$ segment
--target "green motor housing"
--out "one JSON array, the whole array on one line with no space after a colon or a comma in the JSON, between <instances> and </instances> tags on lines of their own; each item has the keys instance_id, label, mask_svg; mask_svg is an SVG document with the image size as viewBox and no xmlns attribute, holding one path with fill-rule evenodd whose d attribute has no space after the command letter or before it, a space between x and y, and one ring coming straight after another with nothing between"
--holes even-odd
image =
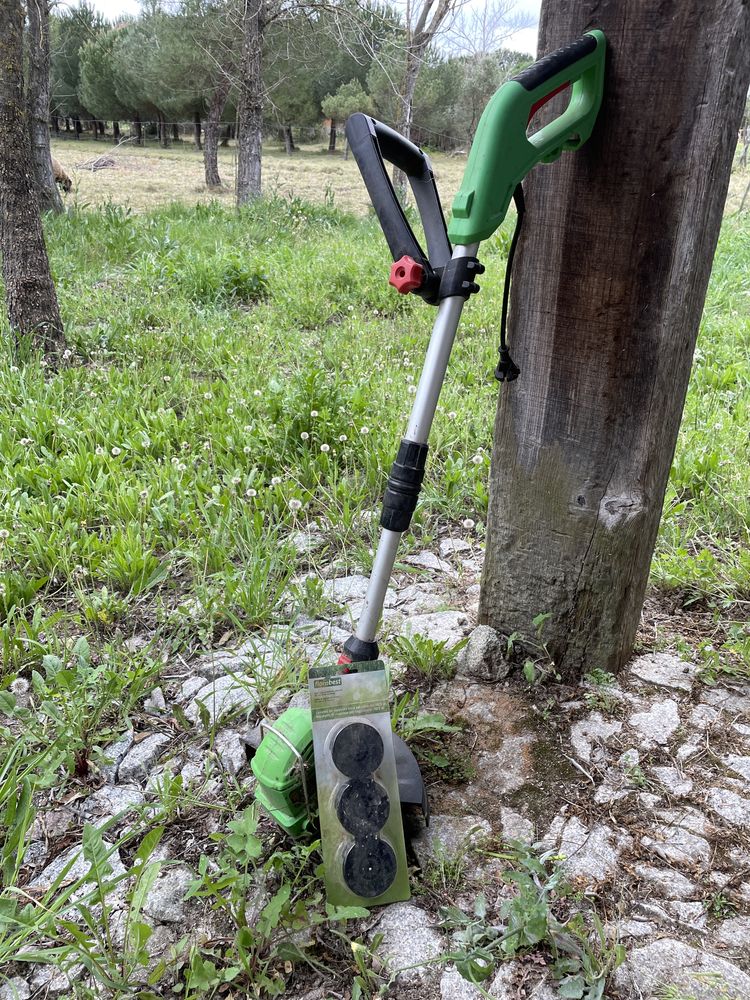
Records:
<instances>
[{"instance_id":1,"label":"green motor housing","mask_svg":"<svg viewBox=\"0 0 750 1000\"><path fill-rule=\"evenodd\" d=\"M274 723L263 723L264 737L251 763L251 768L258 782L255 792L256 798L278 825L294 838L299 838L307 832L313 817L314 799L314 768L312 764L313 748L311 732L311 718L309 709L292 707L286 710Z\"/></svg>"}]
</instances>

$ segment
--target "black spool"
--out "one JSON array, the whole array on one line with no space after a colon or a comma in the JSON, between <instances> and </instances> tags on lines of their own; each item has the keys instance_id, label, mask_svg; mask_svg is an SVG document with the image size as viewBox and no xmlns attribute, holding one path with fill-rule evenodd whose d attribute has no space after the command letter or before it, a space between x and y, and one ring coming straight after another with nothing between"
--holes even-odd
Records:
<instances>
[{"instance_id":1,"label":"black spool","mask_svg":"<svg viewBox=\"0 0 750 1000\"><path fill-rule=\"evenodd\" d=\"M336 736L331 751L333 761L338 770L350 778L365 778L374 772L382 763L384 752L382 737L376 728L368 723L354 722L344 727Z\"/></svg>"},{"instance_id":2,"label":"black spool","mask_svg":"<svg viewBox=\"0 0 750 1000\"><path fill-rule=\"evenodd\" d=\"M371 778L365 779L353 779L346 784L340 793L337 804L337 816L343 828L357 839L375 835L386 824L390 811L390 804L387 792L380 784Z\"/></svg>"},{"instance_id":3,"label":"black spool","mask_svg":"<svg viewBox=\"0 0 750 1000\"><path fill-rule=\"evenodd\" d=\"M364 898L375 898L386 892L395 879L397 871L397 861L395 853L389 843L378 838L368 837L357 841L351 846L344 859L343 872L345 882L353 893Z\"/></svg>"}]
</instances>

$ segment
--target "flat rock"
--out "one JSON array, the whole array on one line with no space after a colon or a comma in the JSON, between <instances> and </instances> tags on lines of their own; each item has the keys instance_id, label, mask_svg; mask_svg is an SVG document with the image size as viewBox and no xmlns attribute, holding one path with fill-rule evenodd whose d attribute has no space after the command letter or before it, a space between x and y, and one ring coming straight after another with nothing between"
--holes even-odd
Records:
<instances>
[{"instance_id":1,"label":"flat rock","mask_svg":"<svg viewBox=\"0 0 750 1000\"><path fill-rule=\"evenodd\" d=\"M191 722L198 723L200 719L199 703L204 706L208 714L209 724L213 725L222 717L228 713L243 710L249 714L258 704L258 694L250 679L236 676L225 675L207 683L196 693L185 711L185 715Z\"/></svg>"},{"instance_id":2,"label":"flat rock","mask_svg":"<svg viewBox=\"0 0 750 1000\"><path fill-rule=\"evenodd\" d=\"M750 916L740 916L722 920L716 929L714 937L723 947L743 958L745 962L750 961Z\"/></svg>"},{"instance_id":3,"label":"flat rock","mask_svg":"<svg viewBox=\"0 0 750 1000\"><path fill-rule=\"evenodd\" d=\"M470 552L472 547L468 542L462 539L451 538L441 540L439 547L440 556L446 558L452 555L463 553Z\"/></svg>"},{"instance_id":4,"label":"flat rock","mask_svg":"<svg viewBox=\"0 0 750 1000\"><path fill-rule=\"evenodd\" d=\"M746 799L732 791L721 788L714 788L709 791L706 798L708 805L727 822L746 829L750 823L750 800Z\"/></svg>"},{"instance_id":5,"label":"flat rock","mask_svg":"<svg viewBox=\"0 0 750 1000\"><path fill-rule=\"evenodd\" d=\"M515 840L527 844L533 843L534 837L534 824L527 818L507 807L501 807L500 814L501 814L502 830L503 835L506 839Z\"/></svg>"},{"instance_id":6,"label":"flat rock","mask_svg":"<svg viewBox=\"0 0 750 1000\"><path fill-rule=\"evenodd\" d=\"M425 550L416 555L407 557L404 561L408 564L429 570L439 572L454 577L457 575L450 563L427 550Z\"/></svg>"},{"instance_id":7,"label":"flat rock","mask_svg":"<svg viewBox=\"0 0 750 1000\"><path fill-rule=\"evenodd\" d=\"M126 732L119 740L105 748L101 752L101 758L107 762L99 765L99 771L107 782L114 783L117 779L117 774L119 765L130 749L133 743L133 730Z\"/></svg>"},{"instance_id":8,"label":"flat rock","mask_svg":"<svg viewBox=\"0 0 750 1000\"><path fill-rule=\"evenodd\" d=\"M27 982L19 977L14 977L9 979L0 986L0 1000L30 1000L31 995L31 991Z\"/></svg>"},{"instance_id":9,"label":"flat rock","mask_svg":"<svg viewBox=\"0 0 750 1000\"><path fill-rule=\"evenodd\" d=\"M318 531L310 529L294 531L290 536L290 542L294 547L298 555L303 555L308 554L322 547L325 543L325 536Z\"/></svg>"},{"instance_id":10,"label":"flat rock","mask_svg":"<svg viewBox=\"0 0 750 1000\"><path fill-rule=\"evenodd\" d=\"M117 772L118 782L122 783L145 782L151 770L162 754L163 749L170 743L170 737L162 733L154 733L133 745L131 749L123 759L120 764Z\"/></svg>"},{"instance_id":11,"label":"flat rock","mask_svg":"<svg viewBox=\"0 0 750 1000\"><path fill-rule=\"evenodd\" d=\"M732 754L722 758L722 763L736 774L740 775L746 782L750 783L750 756L743 756Z\"/></svg>"},{"instance_id":12,"label":"flat rock","mask_svg":"<svg viewBox=\"0 0 750 1000\"><path fill-rule=\"evenodd\" d=\"M249 638L234 650L214 650L199 658L190 665L192 673L202 676L207 680L216 678L229 674L263 673L272 672L274 662L281 657L283 650L275 642L256 636Z\"/></svg>"},{"instance_id":13,"label":"flat rock","mask_svg":"<svg viewBox=\"0 0 750 1000\"><path fill-rule=\"evenodd\" d=\"M437 642L445 642L447 648L451 648L464 639L468 618L464 613L456 611L444 611L434 613L411 616L404 623L401 629L401 634L405 636L419 635Z\"/></svg>"},{"instance_id":14,"label":"flat rock","mask_svg":"<svg viewBox=\"0 0 750 1000\"><path fill-rule=\"evenodd\" d=\"M750 692L746 687L743 691L733 688L726 688L717 686L703 691L701 696L704 703L735 716L743 716L750 717Z\"/></svg>"},{"instance_id":15,"label":"flat rock","mask_svg":"<svg viewBox=\"0 0 750 1000\"><path fill-rule=\"evenodd\" d=\"M679 712L677 703L671 699L666 699L653 705L650 710L633 714L629 720L631 726L641 733L647 742L665 746L680 724Z\"/></svg>"},{"instance_id":16,"label":"flat rock","mask_svg":"<svg viewBox=\"0 0 750 1000\"><path fill-rule=\"evenodd\" d=\"M693 781L676 768L670 767L654 767L650 770L662 786L671 794L678 797L686 796L690 794L693 788Z\"/></svg>"},{"instance_id":17,"label":"flat rock","mask_svg":"<svg viewBox=\"0 0 750 1000\"><path fill-rule=\"evenodd\" d=\"M65 874L65 881L75 881L88 873L91 866L90 862L84 858L81 844L76 844L53 860L30 884L30 888L46 888L53 884L71 860L72 864ZM108 862L112 869L112 873L107 878L113 878L126 872L122 862L118 850L112 850L113 845L105 840L104 845L109 853Z\"/></svg>"},{"instance_id":18,"label":"flat rock","mask_svg":"<svg viewBox=\"0 0 750 1000\"><path fill-rule=\"evenodd\" d=\"M711 849L707 840L703 837L677 826L662 827L654 837L648 836L642 837L641 842L642 846L660 858L683 865L708 864L711 857Z\"/></svg>"},{"instance_id":19,"label":"flat rock","mask_svg":"<svg viewBox=\"0 0 750 1000\"><path fill-rule=\"evenodd\" d=\"M690 692L695 678L697 668L695 664L686 662L671 653L658 652L643 655L638 657L631 662L629 669L630 675L646 683L661 687Z\"/></svg>"},{"instance_id":20,"label":"flat rock","mask_svg":"<svg viewBox=\"0 0 750 1000\"><path fill-rule=\"evenodd\" d=\"M563 827L560 844L560 852L565 858L563 866L569 877L596 882L602 881L615 872L618 868L621 851L632 843L631 837L616 832L601 822L589 829L576 817L572 817Z\"/></svg>"},{"instance_id":21,"label":"flat rock","mask_svg":"<svg viewBox=\"0 0 750 1000\"><path fill-rule=\"evenodd\" d=\"M634 950L613 977L613 983L629 997L641 997L645 1000L656 1000L663 992L664 987L673 986L686 992L692 1000L731 1000L743 1000L750 995L750 977L738 967L724 959L671 938L664 938Z\"/></svg>"},{"instance_id":22,"label":"flat rock","mask_svg":"<svg viewBox=\"0 0 750 1000\"><path fill-rule=\"evenodd\" d=\"M494 786L497 792L501 794L513 792L523 787L531 778L533 771L530 749L534 742L532 735L506 737L500 750L492 752L481 752L475 757L478 780L488 786Z\"/></svg>"},{"instance_id":23,"label":"flat rock","mask_svg":"<svg viewBox=\"0 0 750 1000\"><path fill-rule=\"evenodd\" d=\"M412 841L415 852L421 865L425 865L432 858L453 858L465 854L469 848L492 834L491 824L484 818L477 816L454 816L433 814L430 818L430 825L419 832L419 836Z\"/></svg>"},{"instance_id":24,"label":"flat rock","mask_svg":"<svg viewBox=\"0 0 750 1000\"><path fill-rule=\"evenodd\" d=\"M365 576L360 574L354 574L327 580L323 583L323 591L326 598L331 601L341 604L354 600L362 600L366 595L369 583L369 579Z\"/></svg>"},{"instance_id":25,"label":"flat rock","mask_svg":"<svg viewBox=\"0 0 750 1000\"><path fill-rule=\"evenodd\" d=\"M428 913L410 902L400 902L387 907L376 928L383 936L379 951L380 956L391 973L398 973L397 982L401 984L437 983L443 972L441 965L424 965L437 957L445 950L445 943L442 935L434 926Z\"/></svg>"},{"instance_id":26,"label":"flat rock","mask_svg":"<svg viewBox=\"0 0 750 1000\"><path fill-rule=\"evenodd\" d=\"M570 738L575 754L583 761L590 762L595 744L604 744L612 736L622 731L622 723L618 721L606 721L600 712L593 712L587 717L575 723L571 728ZM603 752L599 751L597 755L597 761L604 758Z\"/></svg>"},{"instance_id":27,"label":"flat rock","mask_svg":"<svg viewBox=\"0 0 750 1000\"><path fill-rule=\"evenodd\" d=\"M687 900L699 895L699 889L695 883L675 870L660 868L644 864L637 864L634 869L635 874L640 881L646 884L654 890L656 896L663 899L678 899Z\"/></svg>"},{"instance_id":28,"label":"flat rock","mask_svg":"<svg viewBox=\"0 0 750 1000\"><path fill-rule=\"evenodd\" d=\"M161 687L155 687L150 694L144 701L143 707L145 711L154 714L163 714L166 710L166 700Z\"/></svg>"},{"instance_id":29,"label":"flat rock","mask_svg":"<svg viewBox=\"0 0 750 1000\"><path fill-rule=\"evenodd\" d=\"M125 814L144 802L144 794L140 787L134 784L119 784L117 785L106 785L97 790L81 804L80 810L84 817L101 825L118 815Z\"/></svg>"},{"instance_id":30,"label":"flat rock","mask_svg":"<svg viewBox=\"0 0 750 1000\"><path fill-rule=\"evenodd\" d=\"M159 876L150 890L144 906L144 910L147 916L160 923L177 923L184 920L186 909L184 898L195 875L187 868L180 867L169 869Z\"/></svg>"},{"instance_id":31,"label":"flat rock","mask_svg":"<svg viewBox=\"0 0 750 1000\"><path fill-rule=\"evenodd\" d=\"M398 591L397 598L399 609L405 614L414 615L424 613L432 613L445 608L446 604L446 597L430 583L421 583L419 584L411 584Z\"/></svg>"},{"instance_id":32,"label":"flat rock","mask_svg":"<svg viewBox=\"0 0 750 1000\"><path fill-rule=\"evenodd\" d=\"M80 980L85 967L80 963L61 969L51 963L37 965L31 978L30 984L32 988L34 997L57 995L63 993L69 994L72 984Z\"/></svg>"},{"instance_id":33,"label":"flat rock","mask_svg":"<svg viewBox=\"0 0 750 1000\"><path fill-rule=\"evenodd\" d=\"M701 703L693 707L688 718L688 724L693 728L703 731L713 725L720 716L721 712L712 706Z\"/></svg>"},{"instance_id":34,"label":"flat rock","mask_svg":"<svg viewBox=\"0 0 750 1000\"><path fill-rule=\"evenodd\" d=\"M492 682L502 679L507 676L510 669L510 662L506 656L507 644L493 628L485 625L479 625L471 632L467 645L462 649L457 658L457 673L461 675Z\"/></svg>"},{"instance_id":35,"label":"flat rock","mask_svg":"<svg viewBox=\"0 0 750 1000\"><path fill-rule=\"evenodd\" d=\"M216 737L213 748L224 770L235 776L247 763L247 756L244 744L239 733L233 730L224 730Z\"/></svg>"}]
</instances>

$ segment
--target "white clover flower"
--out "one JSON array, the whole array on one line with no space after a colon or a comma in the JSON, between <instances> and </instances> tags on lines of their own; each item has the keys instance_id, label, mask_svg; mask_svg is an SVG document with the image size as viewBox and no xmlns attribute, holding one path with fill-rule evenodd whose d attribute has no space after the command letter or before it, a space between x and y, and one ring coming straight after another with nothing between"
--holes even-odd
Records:
<instances>
[{"instance_id":1,"label":"white clover flower","mask_svg":"<svg viewBox=\"0 0 750 1000\"><path fill-rule=\"evenodd\" d=\"M354 310L354 306L350 304L347 308L349 312L353 312Z\"/></svg>"},{"instance_id":2,"label":"white clover flower","mask_svg":"<svg viewBox=\"0 0 750 1000\"><path fill-rule=\"evenodd\" d=\"M303 441L307 441L308 440L310 436L308 432L304 431L302 432L301 432L300 436Z\"/></svg>"},{"instance_id":3,"label":"white clover flower","mask_svg":"<svg viewBox=\"0 0 750 1000\"><path fill-rule=\"evenodd\" d=\"M314 409L310 411L310 415L313 419L314 418L318 417L319 413L317 410Z\"/></svg>"},{"instance_id":4,"label":"white clover flower","mask_svg":"<svg viewBox=\"0 0 750 1000\"><path fill-rule=\"evenodd\" d=\"M282 481L281 477L277 476L273 476L271 480L271 485L280 485Z\"/></svg>"},{"instance_id":5,"label":"white clover flower","mask_svg":"<svg viewBox=\"0 0 750 1000\"><path fill-rule=\"evenodd\" d=\"M111 452L112 456L116 457L120 455L122 450L118 446L114 446L111 448Z\"/></svg>"},{"instance_id":6,"label":"white clover flower","mask_svg":"<svg viewBox=\"0 0 750 1000\"><path fill-rule=\"evenodd\" d=\"M163 380L165 383L169 383L171 382L171 378L169 375L165 375L164 377L163 375Z\"/></svg>"},{"instance_id":7,"label":"white clover flower","mask_svg":"<svg viewBox=\"0 0 750 1000\"><path fill-rule=\"evenodd\" d=\"M210 450L211 448L211 442L207 440L203 442L203 449L206 450Z\"/></svg>"},{"instance_id":8,"label":"white clover flower","mask_svg":"<svg viewBox=\"0 0 750 1000\"><path fill-rule=\"evenodd\" d=\"M330 447L327 443L323 443L320 447L320 451L324 453L326 453L330 451Z\"/></svg>"},{"instance_id":9,"label":"white clover flower","mask_svg":"<svg viewBox=\"0 0 750 1000\"><path fill-rule=\"evenodd\" d=\"M389 385L393 384L393 380L391 377L387 377L386 380L385 379L387 385Z\"/></svg>"},{"instance_id":10,"label":"white clover flower","mask_svg":"<svg viewBox=\"0 0 750 1000\"><path fill-rule=\"evenodd\" d=\"M455 420L457 417L457 412L455 411L449 411L447 415L449 420Z\"/></svg>"},{"instance_id":11,"label":"white clover flower","mask_svg":"<svg viewBox=\"0 0 750 1000\"><path fill-rule=\"evenodd\" d=\"M369 434L369 427L365 426L364 426L360 428L360 433L361 435L365 435Z\"/></svg>"},{"instance_id":12,"label":"white clover flower","mask_svg":"<svg viewBox=\"0 0 750 1000\"><path fill-rule=\"evenodd\" d=\"M253 395L256 397L260 397L262 394L260 390L259 389L255 389Z\"/></svg>"},{"instance_id":13,"label":"white clover flower","mask_svg":"<svg viewBox=\"0 0 750 1000\"><path fill-rule=\"evenodd\" d=\"M468 531L472 530L475 526L475 522L472 518L467 518L462 521L462 527Z\"/></svg>"},{"instance_id":14,"label":"white clover flower","mask_svg":"<svg viewBox=\"0 0 750 1000\"><path fill-rule=\"evenodd\" d=\"M250 446L247 445L243 447L243 451L245 455L249 455L250 454L252 450Z\"/></svg>"},{"instance_id":15,"label":"white clover flower","mask_svg":"<svg viewBox=\"0 0 750 1000\"><path fill-rule=\"evenodd\" d=\"M180 446L182 450L188 450L190 446L188 442L187 441L183 441Z\"/></svg>"},{"instance_id":16,"label":"white clover flower","mask_svg":"<svg viewBox=\"0 0 750 1000\"><path fill-rule=\"evenodd\" d=\"M377 317L378 316L380 315L380 311L376 308L372 310L373 315Z\"/></svg>"},{"instance_id":17,"label":"white clover flower","mask_svg":"<svg viewBox=\"0 0 750 1000\"><path fill-rule=\"evenodd\" d=\"M227 415L231 416L234 414L234 410L233 407L228 407L226 411Z\"/></svg>"},{"instance_id":18,"label":"white clover flower","mask_svg":"<svg viewBox=\"0 0 750 1000\"><path fill-rule=\"evenodd\" d=\"M338 437L339 442L343 443L347 441L348 439L346 434L342 434Z\"/></svg>"},{"instance_id":19,"label":"white clover flower","mask_svg":"<svg viewBox=\"0 0 750 1000\"><path fill-rule=\"evenodd\" d=\"M10 683L9 688L12 694L18 697L28 693L30 686L28 680L21 677L17 677Z\"/></svg>"},{"instance_id":20,"label":"white clover flower","mask_svg":"<svg viewBox=\"0 0 750 1000\"><path fill-rule=\"evenodd\" d=\"M245 492L245 496L249 498L256 497L257 495L257 490L250 488Z\"/></svg>"},{"instance_id":21,"label":"white clover flower","mask_svg":"<svg viewBox=\"0 0 750 1000\"><path fill-rule=\"evenodd\" d=\"M20 445L24 447L27 447L33 443L31 438L26 437L24 437L20 439Z\"/></svg>"},{"instance_id":22,"label":"white clover flower","mask_svg":"<svg viewBox=\"0 0 750 1000\"><path fill-rule=\"evenodd\" d=\"M204 399L209 400L207 401L213 400L213 393L209 391L208 391L203 394Z\"/></svg>"},{"instance_id":23,"label":"white clover flower","mask_svg":"<svg viewBox=\"0 0 750 1000\"><path fill-rule=\"evenodd\" d=\"M65 422L64 418L60 417L56 418L56 420L57 426L65 426Z\"/></svg>"},{"instance_id":24,"label":"white clover flower","mask_svg":"<svg viewBox=\"0 0 750 1000\"><path fill-rule=\"evenodd\" d=\"M298 511L303 507L302 502L297 499L289 499L288 504L289 508L294 512Z\"/></svg>"}]
</instances>

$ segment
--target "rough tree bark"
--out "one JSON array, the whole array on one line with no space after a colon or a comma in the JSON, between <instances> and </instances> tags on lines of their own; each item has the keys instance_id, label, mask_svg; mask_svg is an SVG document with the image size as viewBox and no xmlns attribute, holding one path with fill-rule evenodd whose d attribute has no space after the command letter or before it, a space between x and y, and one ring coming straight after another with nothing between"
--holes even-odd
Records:
<instances>
[{"instance_id":1,"label":"rough tree bark","mask_svg":"<svg viewBox=\"0 0 750 1000\"><path fill-rule=\"evenodd\" d=\"M48 0L27 0L28 42L28 70L27 93L30 126L33 172L37 196L41 211L63 212L62 199L54 179L51 161L49 127L50 82L49 17Z\"/></svg>"},{"instance_id":2,"label":"rough tree bark","mask_svg":"<svg viewBox=\"0 0 750 1000\"><path fill-rule=\"evenodd\" d=\"M582 150L535 170L527 182L525 231L514 270L509 342L522 376L501 391L494 434L486 563L479 619L503 631L533 636L533 616L550 613L542 635L559 669L570 678L594 667L616 671L630 654L639 619L690 372L691 364L750 76L750 8L741 0L580 0L576 3L544 0L540 25L540 53L545 53L595 26L604 30L609 42L605 97L595 134Z\"/></svg>"},{"instance_id":3,"label":"rough tree bark","mask_svg":"<svg viewBox=\"0 0 750 1000\"><path fill-rule=\"evenodd\" d=\"M230 79L223 74L211 96L204 131L204 163L205 181L207 188L220 187L222 183L218 168L218 154L220 123L230 88Z\"/></svg>"},{"instance_id":4,"label":"rough tree bark","mask_svg":"<svg viewBox=\"0 0 750 1000\"><path fill-rule=\"evenodd\" d=\"M55 364L65 347L64 334L44 241L40 214L33 183L28 124L23 91L23 31L24 15L20 0L0 0L0 97L0 248L8 318L18 348L41 348L51 363Z\"/></svg>"},{"instance_id":5,"label":"rough tree bark","mask_svg":"<svg viewBox=\"0 0 750 1000\"><path fill-rule=\"evenodd\" d=\"M243 44L239 76L240 97L237 113L238 135L238 151L236 199L238 207L261 195L261 161L263 94L263 86L261 72L262 43L265 19L264 0L244 0L243 19Z\"/></svg>"},{"instance_id":6,"label":"rough tree bark","mask_svg":"<svg viewBox=\"0 0 750 1000\"><path fill-rule=\"evenodd\" d=\"M333 155L336 151L337 126L335 120L331 118L329 129L329 136L328 153Z\"/></svg>"},{"instance_id":7,"label":"rough tree bark","mask_svg":"<svg viewBox=\"0 0 750 1000\"><path fill-rule=\"evenodd\" d=\"M194 143L195 147L198 151L202 151L201 128L201 115L199 111L194 111L193 116L193 123Z\"/></svg>"}]
</instances>

